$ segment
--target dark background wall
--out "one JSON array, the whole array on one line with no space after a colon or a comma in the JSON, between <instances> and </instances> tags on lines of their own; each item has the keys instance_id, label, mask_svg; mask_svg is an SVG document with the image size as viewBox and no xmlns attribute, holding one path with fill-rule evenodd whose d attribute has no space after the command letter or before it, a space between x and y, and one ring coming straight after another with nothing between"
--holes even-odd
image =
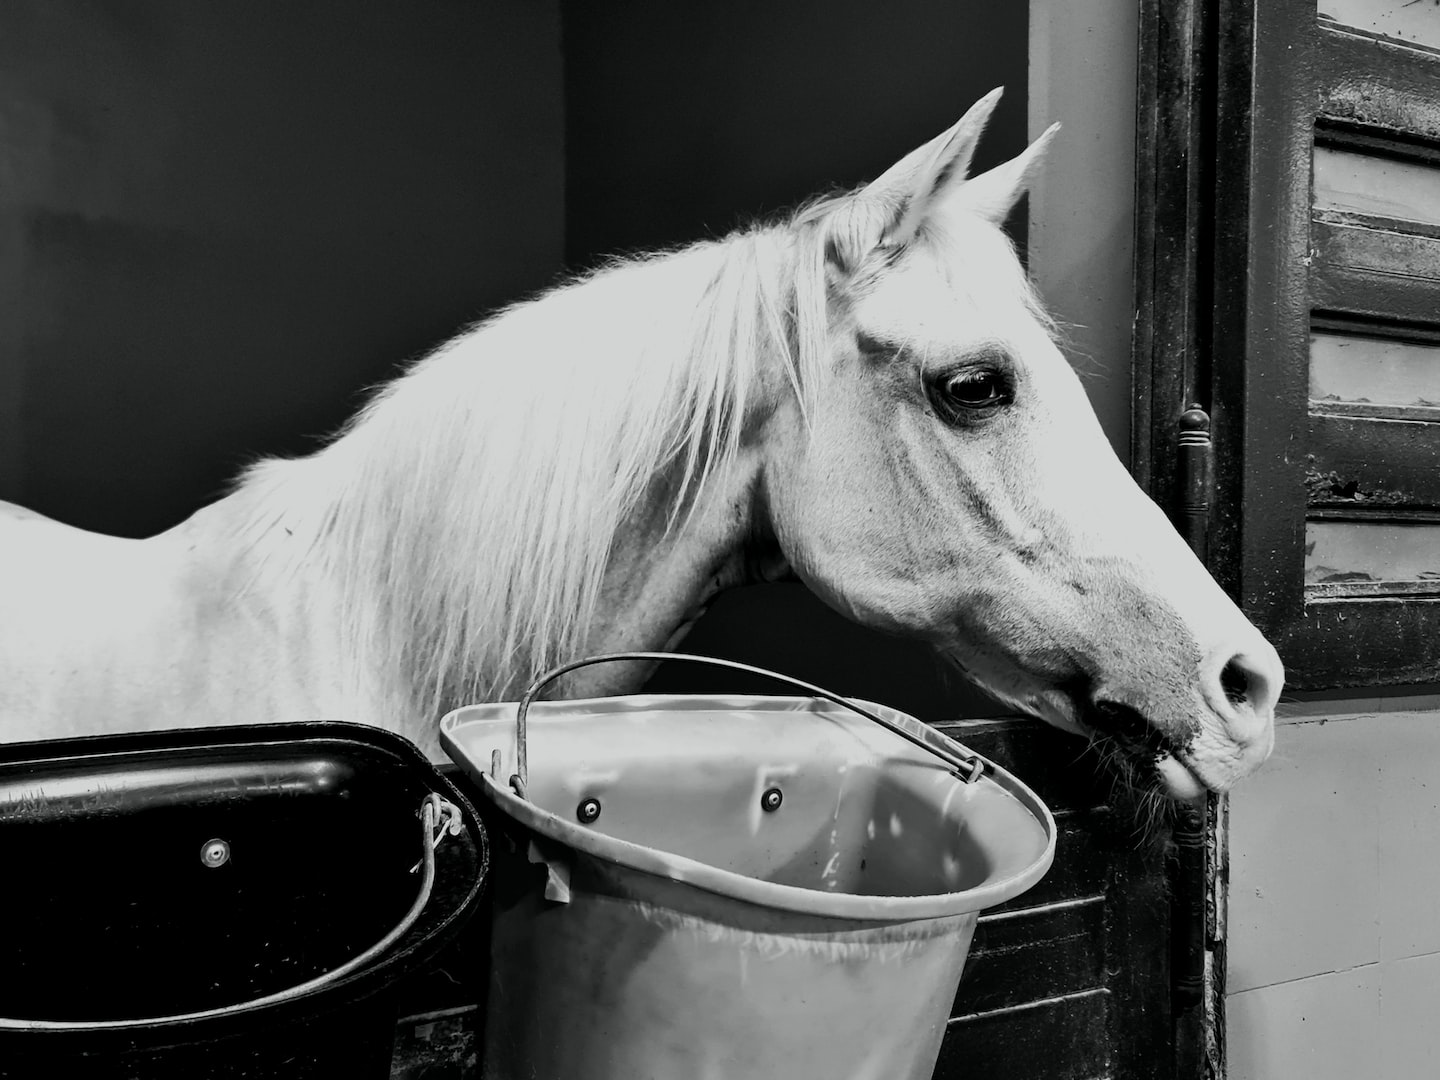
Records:
<instances>
[{"instance_id":1,"label":"dark background wall","mask_svg":"<svg viewBox=\"0 0 1440 1080\"><path fill-rule=\"evenodd\" d=\"M568 260L583 265L599 254L672 244L726 231L749 218L783 209L821 190L868 180L909 150L948 127L979 97L998 85L1007 89L976 162L980 169L1018 153L1026 143L1027 19L1026 4L961 4L919 0L783 0L738 0L723 4L634 0L610 5L564 0Z\"/></svg>"},{"instance_id":2,"label":"dark background wall","mask_svg":"<svg viewBox=\"0 0 1440 1080\"><path fill-rule=\"evenodd\" d=\"M6 471L0 474L0 494L82 527L142 536L172 525L221 492L240 464L258 454L302 452L354 410L360 391L500 302L544 285L560 267L563 237L563 115L557 6L536 0L351 3L299 0L196 3L191 0L9 0L0 7L0 304L0 394Z\"/></svg>"},{"instance_id":3,"label":"dark background wall","mask_svg":"<svg viewBox=\"0 0 1440 1080\"><path fill-rule=\"evenodd\" d=\"M607 254L693 240L790 205L821 189L863 181L954 121L979 95L1002 83L1008 90L976 163L983 168L1024 148L1027 74L1026 5L950 5L926 0L703 4L637 0L614 6L555 0L192 3L188 0L9 0L0 10L0 495L82 527L139 536L170 526L219 493L241 463L262 453L302 453L353 411L364 389L482 313ZM994 708L944 675L923 650L850 626L793 584L745 590L720 599L687 646L766 664L935 718ZM717 683L667 664L654 683L664 689Z\"/></svg>"}]
</instances>

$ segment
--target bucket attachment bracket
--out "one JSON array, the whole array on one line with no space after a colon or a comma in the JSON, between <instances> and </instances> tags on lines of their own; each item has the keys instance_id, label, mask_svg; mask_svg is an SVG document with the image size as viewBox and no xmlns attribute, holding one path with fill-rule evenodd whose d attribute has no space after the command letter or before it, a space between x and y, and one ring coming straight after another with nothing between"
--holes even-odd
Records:
<instances>
[{"instance_id":1,"label":"bucket attachment bracket","mask_svg":"<svg viewBox=\"0 0 1440 1080\"><path fill-rule=\"evenodd\" d=\"M430 853L438 848L446 836L460 835L464 828L463 817L459 808L433 791L422 801L420 814L423 820L428 822L427 826L430 836L428 843ZM422 857L409 871L413 874L419 871L425 861Z\"/></svg>"}]
</instances>

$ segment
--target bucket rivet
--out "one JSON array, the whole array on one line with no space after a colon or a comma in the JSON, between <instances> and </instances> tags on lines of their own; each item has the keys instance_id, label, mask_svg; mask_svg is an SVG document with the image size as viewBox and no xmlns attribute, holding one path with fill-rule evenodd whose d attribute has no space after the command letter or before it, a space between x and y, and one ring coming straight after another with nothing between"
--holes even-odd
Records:
<instances>
[{"instance_id":1,"label":"bucket rivet","mask_svg":"<svg viewBox=\"0 0 1440 1080\"><path fill-rule=\"evenodd\" d=\"M208 841L201 848L200 857L203 864L210 868L218 868L230 860L230 845L223 839L216 838Z\"/></svg>"},{"instance_id":2,"label":"bucket rivet","mask_svg":"<svg viewBox=\"0 0 1440 1080\"><path fill-rule=\"evenodd\" d=\"M601 804L597 799L589 798L584 800L578 805L576 813L579 821L584 824L592 824L601 814Z\"/></svg>"},{"instance_id":3,"label":"bucket rivet","mask_svg":"<svg viewBox=\"0 0 1440 1080\"><path fill-rule=\"evenodd\" d=\"M781 806L783 799L783 795L779 788L769 788L763 794L761 800L762 809L768 812L772 812L776 810Z\"/></svg>"}]
</instances>

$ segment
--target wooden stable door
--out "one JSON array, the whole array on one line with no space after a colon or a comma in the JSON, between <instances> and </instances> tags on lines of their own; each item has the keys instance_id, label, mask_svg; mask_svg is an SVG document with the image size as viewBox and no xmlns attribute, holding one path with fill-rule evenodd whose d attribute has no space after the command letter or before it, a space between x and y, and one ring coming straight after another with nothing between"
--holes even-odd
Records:
<instances>
[{"instance_id":1,"label":"wooden stable door","mask_svg":"<svg viewBox=\"0 0 1440 1080\"><path fill-rule=\"evenodd\" d=\"M1403 686L1440 681L1440 197L1440 6L1393 0L1149 0L1143 6L1138 153L1135 466L1144 485L1183 522L1213 573L1280 650L1291 690ZM1191 906L1192 971L1202 974L1200 1058L1185 1076L1225 1076L1228 864L1224 806L1214 804L1194 843L1178 901Z\"/></svg>"}]
</instances>

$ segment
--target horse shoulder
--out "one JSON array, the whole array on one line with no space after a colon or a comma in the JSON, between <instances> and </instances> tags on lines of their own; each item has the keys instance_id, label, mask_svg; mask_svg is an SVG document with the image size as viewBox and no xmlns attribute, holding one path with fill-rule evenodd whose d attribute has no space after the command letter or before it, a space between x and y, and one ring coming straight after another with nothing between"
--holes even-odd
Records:
<instances>
[{"instance_id":1,"label":"horse shoulder","mask_svg":"<svg viewBox=\"0 0 1440 1080\"><path fill-rule=\"evenodd\" d=\"M158 676L183 649L183 588L173 555L163 538L137 540L87 532L8 504L0 508L0 741L66 735L98 727L151 726L136 719L157 705Z\"/></svg>"},{"instance_id":2,"label":"horse shoulder","mask_svg":"<svg viewBox=\"0 0 1440 1080\"><path fill-rule=\"evenodd\" d=\"M30 521L41 521L59 524L37 512L16 504L0 500L0 528L7 522Z\"/></svg>"},{"instance_id":3,"label":"horse shoulder","mask_svg":"<svg viewBox=\"0 0 1440 1080\"><path fill-rule=\"evenodd\" d=\"M12 625L18 620L34 616L35 612L25 605L45 600L53 604L64 604L82 584L124 557L137 542L90 532L60 523L43 515L9 503L0 503L0 623Z\"/></svg>"}]
</instances>

